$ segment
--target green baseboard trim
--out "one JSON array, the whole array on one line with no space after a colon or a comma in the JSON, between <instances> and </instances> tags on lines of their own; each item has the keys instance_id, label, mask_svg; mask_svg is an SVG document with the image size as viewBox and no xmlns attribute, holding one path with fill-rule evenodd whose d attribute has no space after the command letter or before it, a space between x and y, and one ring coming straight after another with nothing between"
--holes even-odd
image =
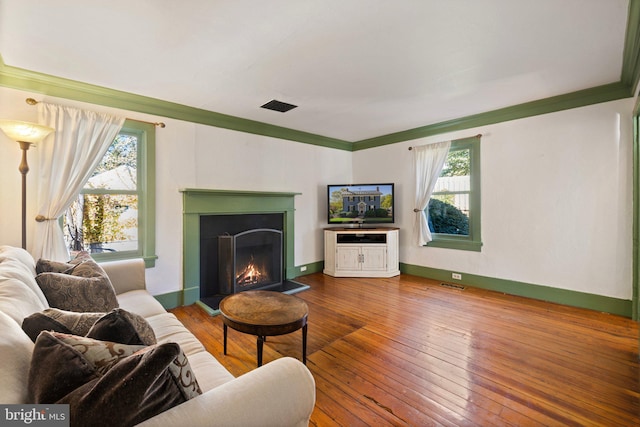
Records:
<instances>
[{"instance_id":1,"label":"green baseboard trim","mask_svg":"<svg viewBox=\"0 0 640 427\"><path fill-rule=\"evenodd\" d=\"M462 284L479 288L546 301L603 312L632 318L632 301L586 293L515 281L481 276L456 271L452 271L401 263L400 268L402 273L418 276L450 283ZM462 273L463 280L452 280L452 273Z\"/></svg>"},{"instance_id":2,"label":"green baseboard trim","mask_svg":"<svg viewBox=\"0 0 640 427\"><path fill-rule=\"evenodd\" d=\"M217 310L213 309L204 303L198 300L197 302L196 300L196 304L208 313L209 315L214 316L220 314L220 310Z\"/></svg>"},{"instance_id":3,"label":"green baseboard trim","mask_svg":"<svg viewBox=\"0 0 640 427\"><path fill-rule=\"evenodd\" d=\"M297 265L295 269L297 273L297 277L298 277L315 273L323 271L324 266L324 262L323 261L319 261L317 262L311 263L298 266ZM304 272L300 269L306 266L306 270Z\"/></svg>"},{"instance_id":4,"label":"green baseboard trim","mask_svg":"<svg viewBox=\"0 0 640 427\"><path fill-rule=\"evenodd\" d=\"M161 303L162 306L166 309L171 309L182 305L183 297L183 291L174 291L176 292L165 293L167 294L154 295L154 298Z\"/></svg>"},{"instance_id":5,"label":"green baseboard trim","mask_svg":"<svg viewBox=\"0 0 640 427\"><path fill-rule=\"evenodd\" d=\"M198 287L192 287L183 290L183 305L190 305L196 303L200 298L200 288Z\"/></svg>"},{"instance_id":6,"label":"green baseboard trim","mask_svg":"<svg viewBox=\"0 0 640 427\"><path fill-rule=\"evenodd\" d=\"M195 287L191 288L185 289L181 291L176 291L164 294L154 295L155 299L159 301L165 309L170 309L185 305L190 305L196 303L199 299L199 288Z\"/></svg>"}]
</instances>

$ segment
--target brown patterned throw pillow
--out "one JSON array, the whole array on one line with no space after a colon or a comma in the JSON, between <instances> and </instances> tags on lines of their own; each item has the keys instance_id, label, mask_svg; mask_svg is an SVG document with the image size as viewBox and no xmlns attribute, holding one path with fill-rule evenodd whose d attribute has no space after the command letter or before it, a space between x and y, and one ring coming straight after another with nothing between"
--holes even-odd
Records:
<instances>
[{"instance_id":1,"label":"brown patterned throw pillow","mask_svg":"<svg viewBox=\"0 0 640 427\"><path fill-rule=\"evenodd\" d=\"M106 273L90 256L78 257L71 262L77 264L68 274L55 272L44 272L37 275L36 280L51 307L69 311L82 312L107 312L119 306L116 297L114 289Z\"/></svg>"},{"instance_id":2,"label":"brown patterned throw pillow","mask_svg":"<svg viewBox=\"0 0 640 427\"><path fill-rule=\"evenodd\" d=\"M73 264L67 263L50 260L44 259L39 259L36 264L36 273L39 274L45 272L68 273L76 266Z\"/></svg>"},{"instance_id":3,"label":"brown patterned throw pillow","mask_svg":"<svg viewBox=\"0 0 640 427\"><path fill-rule=\"evenodd\" d=\"M156 344L156 338L153 330L149 324L142 316L117 308L99 318L87 333L86 336L95 339L106 341L111 341L126 344L135 345L139 344L150 345Z\"/></svg>"},{"instance_id":4,"label":"brown patterned throw pillow","mask_svg":"<svg viewBox=\"0 0 640 427\"><path fill-rule=\"evenodd\" d=\"M137 424L202 393L185 356L177 343L167 343L146 347L117 344L44 331L38 338L34 349L28 381L29 390L37 403L58 403L70 405L71 425L111 426L127 426Z\"/></svg>"},{"instance_id":5,"label":"brown patterned throw pillow","mask_svg":"<svg viewBox=\"0 0 640 427\"><path fill-rule=\"evenodd\" d=\"M106 314L104 313L82 313L74 312L53 308L49 308L40 312L34 313L23 320L22 328L32 340L34 342L41 331L46 330L83 336L87 334L93 325Z\"/></svg>"},{"instance_id":6,"label":"brown patterned throw pillow","mask_svg":"<svg viewBox=\"0 0 640 427\"><path fill-rule=\"evenodd\" d=\"M108 313L83 313L73 312L52 308L27 316L23 321L22 328L34 343L41 331L51 331L87 337L99 340L131 345L152 345L157 343L154 331L146 320L140 315L117 308Z\"/></svg>"},{"instance_id":7,"label":"brown patterned throw pillow","mask_svg":"<svg viewBox=\"0 0 640 427\"><path fill-rule=\"evenodd\" d=\"M35 399L34 403L55 403L69 393L88 382L103 375L120 360L144 348L144 346L131 346L120 344L104 342L88 338L54 332L43 331L36 340L29 372L28 387L30 395Z\"/></svg>"}]
</instances>

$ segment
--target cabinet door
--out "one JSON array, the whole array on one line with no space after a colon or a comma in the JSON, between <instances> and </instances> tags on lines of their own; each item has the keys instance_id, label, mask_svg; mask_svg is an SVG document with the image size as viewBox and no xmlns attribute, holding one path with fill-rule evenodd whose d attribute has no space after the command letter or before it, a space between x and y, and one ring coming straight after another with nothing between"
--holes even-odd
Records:
<instances>
[{"instance_id":1,"label":"cabinet door","mask_svg":"<svg viewBox=\"0 0 640 427\"><path fill-rule=\"evenodd\" d=\"M371 271L386 270L387 266L387 250L386 246L364 246L361 248L363 256L362 265L362 269L366 271Z\"/></svg>"},{"instance_id":2,"label":"cabinet door","mask_svg":"<svg viewBox=\"0 0 640 427\"><path fill-rule=\"evenodd\" d=\"M356 271L361 269L360 256L360 247L354 246L339 245L336 250L336 270L349 271Z\"/></svg>"}]
</instances>

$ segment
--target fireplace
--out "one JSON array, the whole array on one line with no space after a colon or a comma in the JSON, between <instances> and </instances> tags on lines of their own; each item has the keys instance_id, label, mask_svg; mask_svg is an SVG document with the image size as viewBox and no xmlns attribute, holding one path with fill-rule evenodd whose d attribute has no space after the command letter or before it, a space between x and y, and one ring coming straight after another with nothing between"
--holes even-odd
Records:
<instances>
[{"instance_id":1,"label":"fireplace","mask_svg":"<svg viewBox=\"0 0 640 427\"><path fill-rule=\"evenodd\" d=\"M282 241L283 231L274 229L251 229L234 235L226 235L218 236L218 264L219 288L225 294L236 293L249 290L261 289L265 290L282 285L283 248Z\"/></svg>"},{"instance_id":2,"label":"fireplace","mask_svg":"<svg viewBox=\"0 0 640 427\"><path fill-rule=\"evenodd\" d=\"M221 285L218 255L220 236L235 236L250 230L263 229L276 230L281 233L280 284L265 285L270 290L291 294L309 288L292 280L298 273L294 260L294 198L300 193L268 192L204 189L182 189L183 197L183 236L184 240L183 261L183 290L176 304L187 305L196 303L211 314L218 314L219 302L226 296L232 293L233 285L225 284Z\"/></svg>"}]
</instances>

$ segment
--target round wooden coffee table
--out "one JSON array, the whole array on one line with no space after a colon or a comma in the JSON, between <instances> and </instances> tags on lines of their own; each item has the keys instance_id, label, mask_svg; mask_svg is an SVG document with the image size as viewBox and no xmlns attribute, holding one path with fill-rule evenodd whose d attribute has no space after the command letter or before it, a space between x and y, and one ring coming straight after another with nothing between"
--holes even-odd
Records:
<instances>
[{"instance_id":1,"label":"round wooden coffee table","mask_svg":"<svg viewBox=\"0 0 640 427\"><path fill-rule=\"evenodd\" d=\"M307 321L308 315L308 308L306 303L300 298L278 292L258 290L254 291L245 291L225 297L220 303L219 308L223 320L224 354L227 354L227 327L241 332L257 336L257 365L262 366L262 358L263 344L267 336L274 336L287 334L302 328L302 362L306 364Z\"/></svg>"}]
</instances>

